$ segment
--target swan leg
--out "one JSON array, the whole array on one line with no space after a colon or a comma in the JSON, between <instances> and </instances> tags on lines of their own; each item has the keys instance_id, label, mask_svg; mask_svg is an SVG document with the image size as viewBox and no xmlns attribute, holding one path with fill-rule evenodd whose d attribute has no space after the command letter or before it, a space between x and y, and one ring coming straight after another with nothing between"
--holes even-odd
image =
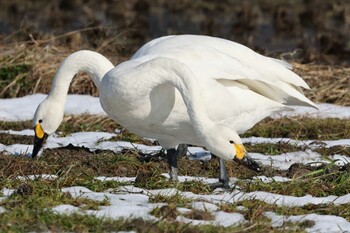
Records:
<instances>
[{"instance_id":1,"label":"swan leg","mask_svg":"<svg viewBox=\"0 0 350 233\"><path fill-rule=\"evenodd\" d=\"M225 164L225 160L224 160L220 158L219 160L220 162L220 171L219 182L211 184L211 188L215 189L216 188L229 188L229 178L228 178Z\"/></svg>"},{"instance_id":2,"label":"swan leg","mask_svg":"<svg viewBox=\"0 0 350 233\"><path fill-rule=\"evenodd\" d=\"M178 177L177 172L178 172L177 163L177 151L174 149L171 149L167 150L167 161L169 166L170 172L170 180L174 181L178 181Z\"/></svg>"},{"instance_id":3,"label":"swan leg","mask_svg":"<svg viewBox=\"0 0 350 233\"><path fill-rule=\"evenodd\" d=\"M229 188L229 179L227 175L227 172L225 164L225 160L224 160L220 158L220 172L219 183L222 183L222 187L225 188Z\"/></svg>"}]
</instances>

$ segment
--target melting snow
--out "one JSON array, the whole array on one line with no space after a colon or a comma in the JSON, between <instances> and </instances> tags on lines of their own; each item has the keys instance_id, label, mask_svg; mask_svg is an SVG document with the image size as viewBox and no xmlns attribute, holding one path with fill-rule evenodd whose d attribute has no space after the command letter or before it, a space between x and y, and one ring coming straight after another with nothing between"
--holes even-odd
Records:
<instances>
[{"instance_id":1,"label":"melting snow","mask_svg":"<svg viewBox=\"0 0 350 233\"><path fill-rule=\"evenodd\" d=\"M36 180L40 179L49 180L54 180L58 178L58 176L57 175L45 174L36 174L34 175L22 176L18 176L16 177L17 179L22 181L31 180Z\"/></svg>"},{"instance_id":2,"label":"melting snow","mask_svg":"<svg viewBox=\"0 0 350 233\"><path fill-rule=\"evenodd\" d=\"M75 146L88 148L92 151L97 149L106 150L110 150L117 153L125 149L135 149L147 154L157 153L161 150L161 146L148 146L141 144L119 141L106 141L117 135L113 133L97 132L78 132L65 137L60 137L56 134L50 135L44 148L57 148L66 146L70 144ZM307 150L303 151L291 152L271 156L258 153L250 153L250 156L255 160L260 162L265 165L284 170L288 169L293 163L312 163L316 164L323 163L328 163L332 160L336 161L336 165L343 165L350 162L348 157L340 154L329 156L328 159L322 158L320 154L311 150ZM259 138L253 137L249 138L243 139L244 143L270 143L287 142L292 144L307 145L311 147L321 147L315 144L311 144L315 141L300 141L288 139ZM33 149L33 145L26 145L20 144L6 145L0 144L0 151L5 151L10 154L17 155L26 154L30 155ZM212 157L209 152L200 147L188 147L188 155L189 159L204 160L208 160ZM347 140L328 141L319 141L319 144L326 147L337 145L348 146L350 145L350 139ZM20 135L28 135L32 130L25 130L21 131L7 131L8 133Z\"/></svg>"},{"instance_id":3,"label":"melting snow","mask_svg":"<svg viewBox=\"0 0 350 233\"><path fill-rule=\"evenodd\" d=\"M313 148L326 147L327 148L335 146L350 146L350 139L330 140L295 140L288 138L269 138L255 137L252 137L248 138L242 138L243 143L259 144L268 143L274 144L281 143L286 143L297 146L310 146L308 147Z\"/></svg>"},{"instance_id":4,"label":"melting snow","mask_svg":"<svg viewBox=\"0 0 350 233\"><path fill-rule=\"evenodd\" d=\"M300 223L306 221L313 221L314 225L310 227L306 228L307 232L314 232L337 233L350 232L350 223L341 217L329 215L308 214L304 215L290 216L282 216L272 212L265 212L265 216L271 219L272 225L274 227L281 227L285 222Z\"/></svg>"},{"instance_id":5,"label":"melting snow","mask_svg":"<svg viewBox=\"0 0 350 233\"><path fill-rule=\"evenodd\" d=\"M286 111L279 113L273 115L274 118L286 117L301 116L305 116L315 118L339 118L346 119L350 118L350 107L344 106L339 106L332 104L322 103L318 103L317 105L319 109L319 110L313 108L300 106L293 106L294 111Z\"/></svg>"},{"instance_id":6,"label":"melting snow","mask_svg":"<svg viewBox=\"0 0 350 233\"><path fill-rule=\"evenodd\" d=\"M23 97L18 98L6 99L0 99L0 121L20 121L31 120L33 117L36 109L39 104L44 100L47 95L43 94L36 94L32 95L28 95ZM106 115L101 106L98 97L94 97L87 95L67 95L67 101L65 107L65 113L75 115L79 114L83 114Z\"/></svg>"},{"instance_id":7,"label":"melting snow","mask_svg":"<svg viewBox=\"0 0 350 233\"><path fill-rule=\"evenodd\" d=\"M69 214L73 213L90 214L100 217L109 217L117 219L122 218L142 218L148 220L159 220L154 216L149 214L154 208L163 206L165 203L149 203L149 197L155 195L171 196L177 194L192 200L191 208L210 212L214 218L213 220L196 220L187 218L183 216L178 216L176 220L182 222L196 225L205 224L212 224L226 227L239 225L246 221L243 215L239 213L228 213L221 211L218 206L223 203L228 204L233 204L239 201L246 200L260 200L272 205L293 207L294 206L302 206L310 204L332 204L337 205L350 203L350 194L339 196L315 197L308 195L302 197L274 194L266 192L257 191L247 193L236 190L231 192L220 189L216 194L196 194L189 192L183 192L174 188L161 189L155 190L149 190L135 187L131 185L125 185L114 189L113 193L107 192L95 192L85 187L79 186L70 187L61 189L62 192L66 192L71 194L73 198L81 197L99 201L109 200L109 205L105 206L100 206L98 210L82 210L81 208L70 205L59 205L53 208L53 211L62 214ZM340 230L349 229L349 222L340 217L325 215L318 215L312 214L296 216L279 216L272 212L266 212L265 215L271 219L273 227L279 227L285 222L301 222L305 220L310 220L315 221L315 225L307 229L310 232L343 232ZM120 182L128 182L133 181L136 177L96 177L96 179L107 181L112 180ZM14 190L5 188L2 190L3 196L0 201L12 194ZM194 180L198 177L180 176L180 180ZM180 213L185 213L191 210L187 208L179 207L178 209ZM0 207L0 211L6 211L4 208ZM50 175L43 175L43 177L50 177ZM281 179L282 183L287 181Z\"/></svg>"},{"instance_id":8,"label":"melting snow","mask_svg":"<svg viewBox=\"0 0 350 233\"><path fill-rule=\"evenodd\" d=\"M258 180L262 181L266 183L277 182L287 182L293 180L291 179L286 177L278 176L271 177L261 176L260 176L253 177L253 180Z\"/></svg>"},{"instance_id":9,"label":"melting snow","mask_svg":"<svg viewBox=\"0 0 350 233\"><path fill-rule=\"evenodd\" d=\"M328 162L330 162L322 159L320 154L311 150L307 150L305 151L282 153L284 154L270 156L259 153L249 153L250 157L254 160L261 163L261 164L282 170L288 170L291 165L295 163L312 164L319 164L323 163Z\"/></svg>"}]
</instances>

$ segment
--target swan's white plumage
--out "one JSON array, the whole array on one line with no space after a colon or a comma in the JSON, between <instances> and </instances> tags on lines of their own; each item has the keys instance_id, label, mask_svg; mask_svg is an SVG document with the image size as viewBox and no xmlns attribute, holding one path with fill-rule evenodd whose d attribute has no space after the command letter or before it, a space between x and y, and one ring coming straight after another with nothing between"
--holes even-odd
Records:
<instances>
[{"instance_id":1,"label":"swan's white plumage","mask_svg":"<svg viewBox=\"0 0 350 233\"><path fill-rule=\"evenodd\" d=\"M269 85L269 91L278 92L280 97L282 97L287 104L290 97L301 101L291 103L296 104L317 107L300 92L295 92L295 87L309 88L305 81L293 72L289 70L292 66L284 61L263 56L240 44L223 39L203 36L182 35L184 36L169 36L160 38L152 41L146 44L139 50L135 54L131 60L139 60L139 62L145 62L156 57L166 57L175 59L187 65L197 77L202 78L237 80L251 80L249 87L253 90L259 92L260 81Z\"/></svg>"},{"instance_id":2,"label":"swan's white plumage","mask_svg":"<svg viewBox=\"0 0 350 233\"><path fill-rule=\"evenodd\" d=\"M75 73L83 69L98 77L94 81L100 88L100 103L108 115L136 134L157 139L165 149L173 148L182 143L187 143L205 146L222 158L233 159L235 152L228 142L232 139L237 143L242 143L236 132L242 133L264 118L277 111L288 109L287 105L296 104L317 107L301 93L301 88L309 88L307 84L297 75L290 70L291 66L286 62L260 55L245 46L223 39L205 36L183 35L162 37L151 41L138 50L131 59L113 68L108 60L101 55L88 51L80 51L67 58L57 73L51 93L56 93L59 88L61 95L66 95L69 83ZM33 121L34 126L43 115L49 114L47 110L38 110ZM52 102L41 104L45 106L56 104L60 105ZM70 76L64 78L62 74Z\"/></svg>"}]
</instances>

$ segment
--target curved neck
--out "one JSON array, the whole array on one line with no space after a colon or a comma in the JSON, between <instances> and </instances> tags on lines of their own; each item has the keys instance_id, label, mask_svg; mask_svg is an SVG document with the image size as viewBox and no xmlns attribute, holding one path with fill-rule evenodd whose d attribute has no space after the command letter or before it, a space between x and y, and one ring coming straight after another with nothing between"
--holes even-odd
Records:
<instances>
[{"instance_id":1,"label":"curved neck","mask_svg":"<svg viewBox=\"0 0 350 233\"><path fill-rule=\"evenodd\" d=\"M52 86L48 96L58 101L65 101L72 78L73 79L74 75L80 72L86 72L92 79L97 88L99 89L101 81L105 74L114 67L112 63L105 57L99 53L87 50L81 50L70 55L64 60L58 69L53 80Z\"/></svg>"},{"instance_id":2,"label":"curved neck","mask_svg":"<svg viewBox=\"0 0 350 233\"><path fill-rule=\"evenodd\" d=\"M202 96L197 78L192 71L183 64L173 59L167 58L156 58L139 66L142 70L143 66L147 71L152 71L150 72L142 72L151 75L150 79L151 85L156 86L164 84L169 84L173 85L177 89L178 89L182 97L187 108L187 112L193 127L195 129L197 136L206 141L208 136L210 135L208 130L214 127L215 123L209 118L203 101ZM136 73L140 73L137 70Z\"/></svg>"}]
</instances>

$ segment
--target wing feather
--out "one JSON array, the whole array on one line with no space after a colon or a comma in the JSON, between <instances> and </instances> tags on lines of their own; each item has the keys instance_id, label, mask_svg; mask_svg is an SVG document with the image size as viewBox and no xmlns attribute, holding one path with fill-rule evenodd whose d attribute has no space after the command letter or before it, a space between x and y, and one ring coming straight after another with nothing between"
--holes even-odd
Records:
<instances>
[{"instance_id":1,"label":"wing feather","mask_svg":"<svg viewBox=\"0 0 350 233\"><path fill-rule=\"evenodd\" d=\"M184 64L199 78L204 78L215 79L222 83L228 83L221 80L226 80L242 84L247 88L274 101L288 105L303 105L317 108L317 106L304 96L301 91L301 88L309 89L309 87L302 78L289 69L293 67L288 63L284 61L264 56L257 53L245 46L228 40L206 36L184 35L179 36L170 36L159 38L148 43L141 48L132 58L142 63L157 57L166 57L175 59Z\"/></svg>"}]
</instances>

